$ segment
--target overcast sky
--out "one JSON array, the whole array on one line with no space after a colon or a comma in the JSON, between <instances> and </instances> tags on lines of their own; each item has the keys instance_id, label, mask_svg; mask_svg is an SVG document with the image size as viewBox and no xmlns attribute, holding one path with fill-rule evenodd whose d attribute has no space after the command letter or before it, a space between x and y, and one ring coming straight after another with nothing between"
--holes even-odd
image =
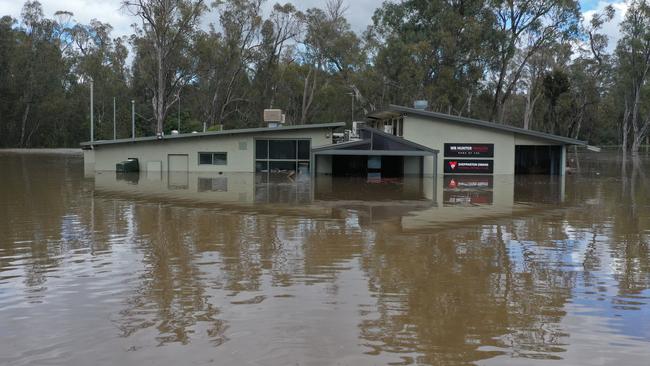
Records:
<instances>
[{"instance_id":1,"label":"overcast sky","mask_svg":"<svg viewBox=\"0 0 650 366\"><path fill-rule=\"evenodd\" d=\"M128 35L132 33L131 25L138 20L119 9L121 0L40 0L46 16L51 17L57 10L67 10L74 13L74 19L82 23L87 23L94 18L112 25L114 29L113 36ZM346 15L354 30L361 34L371 22L371 18L375 10L385 0L346 0L348 10ZM613 4L617 11L615 20L609 24L605 26L605 31L610 37L610 49L614 46L618 38L617 24L621 21L626 8L625 3L619 0L580 0L585 19L589 19L589 15L596 11L602 10L607 4ZM18 19L24 0L0 0L0 16L10 15ZM324 5L325 0L295 0L291 3L301 10ZM264 5L267 15L276 1L270 0ZM206 18L208 23L213 21ZM282 0L281 4L287 1Z\"/></svg>"}]
</instances>

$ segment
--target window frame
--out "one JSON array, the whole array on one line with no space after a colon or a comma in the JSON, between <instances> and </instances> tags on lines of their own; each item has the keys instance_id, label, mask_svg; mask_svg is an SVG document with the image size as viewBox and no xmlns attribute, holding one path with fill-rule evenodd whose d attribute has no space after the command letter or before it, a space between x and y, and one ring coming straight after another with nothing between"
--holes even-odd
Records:
<instances>
[{"instance_id":1,"label":"window frame","mask_svg":"<svg viewBox=\"0 0 650 366\"><path fill-rule=\"evenodd\" d=\"M312 138L255 138L254 141L255 150L253 155L254 157L253 166L255 173L270 173L270 167L272 162L293 162L295 165L295 171L298 172L299 163L309 163L309 169L311 172L312 166L311 160ZM270 145L272 140L286 140L295 141L295 158L291 159L282 159L270 158ZM299 158L300 141L308 141L309 150L309 157L305 158ZM258 141L266 141L266 158L257 158L257 145ZM258 162L266 164L266 171L258 171L257 168Z\"/></svg>"},{"instance_id":2,"label":"window frame","mask_svg":"<svg viewBox=\"0 0 650 366\"><path fill-rule=\"evenodd\" d=\"M204 151L200 151L197 155L197 165L202 166L227 166L228 164L228 153L226 152L216 152ZM218 155L216 154L222 155L225 157L224 161L226 161L222 164L215 164L215 155ZM210 156L210 163L201 163L201 155L203 154L209 154Z\"/></svg>"}]
</instances>

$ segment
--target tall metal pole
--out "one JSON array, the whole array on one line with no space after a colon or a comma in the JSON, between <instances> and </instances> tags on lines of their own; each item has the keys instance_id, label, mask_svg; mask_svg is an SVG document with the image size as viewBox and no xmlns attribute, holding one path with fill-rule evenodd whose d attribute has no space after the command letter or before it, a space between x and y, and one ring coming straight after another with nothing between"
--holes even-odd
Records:
<instances>
[{"instance_id":1,"label":"tall metal pole","mask_svg":"<svg viewBox=\"0 0 650 366\"><path fill-rule=\"evenodd\" d=\"M94 141L94 83L92 79L90 81L90 138L91 146Z\"/></svg>"},{"instance_id":2,"label":"tall metal pole","mask_svg":"<svg viewBox=\"0 0 650 366\"><path fill-rule=\"evenodd\" d=\"M116 99L117 98L113 97L113 133L114 141L116 138Z\"/></svg>"},{"instance_id":3,"label":"tall metal pole","mask_svg":"<svg viewBox=\"0 0 650 366\"><path fill-rule=\"evenodd\" d=\"M135 138L135 101L133 100L131 101L132 107L132 140L136 139Z\"/></svg>"},{"instance_id":4,"label":"tall metal pole","mask_svg":"<svg viewBox=\"0 0 650 366\"><path fill-rule=\"evenodd\" d=\"M180 112L181 104L180 106L181 101L180 96L179 94L178 105L178 133L182 132L180 131L181 127L180 122Z\"/></svg>"}]
</instances>

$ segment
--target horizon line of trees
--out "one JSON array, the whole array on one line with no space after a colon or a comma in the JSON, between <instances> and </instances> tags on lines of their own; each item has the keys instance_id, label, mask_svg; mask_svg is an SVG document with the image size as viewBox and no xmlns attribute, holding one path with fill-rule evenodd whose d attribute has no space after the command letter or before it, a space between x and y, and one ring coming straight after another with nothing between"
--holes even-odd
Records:
<instances>
[{"instance_id":1,"label":"horizon line of trees","mask_svg":"<svg viewBox=\"0 0 650 366\"><path fill-rule=\"evenodd\" d=\"M175 130L179 120L182 132L212 128L260 127L263 108L282 108L289 124L345 121L391 104L410 105L416 100L428 100L430 110L481 119L587 140L594 144L619 144L624 151L636 152L647 139L650 127L650 5L647 0L632 0L619 27L620 38L612 52L601 29L615 18L612 6L584 21L577 0L416 0L386 1L372 15L373 24L360 34L353 31L345 15L347 9L343 0L330 0L322 7L299 11L292 3L275 4L269 14L264 14L262 0L124 0L121 8L137 21L130 36L112 38L112 26L96 19L87 24L76 22L71 11L57 11L51 19L45 16L39 1L26 1L19 20L6 15L0 18L0 147L52 147L75 146L89 138L89 80L93 80L95 95L95 139L113 139L113 103L116 99L117 138L131 136L131 100L135 100L138 136Z\"/></svg>"}]
</instances>

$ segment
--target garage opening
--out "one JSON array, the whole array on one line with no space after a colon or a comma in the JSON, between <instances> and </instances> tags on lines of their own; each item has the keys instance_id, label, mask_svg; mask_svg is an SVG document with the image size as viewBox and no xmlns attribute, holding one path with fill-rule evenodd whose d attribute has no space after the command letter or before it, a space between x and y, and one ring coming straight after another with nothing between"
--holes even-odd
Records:
<instances>
[{"instance_id":1,"label":"garage opening","mask_svg":"<svg viewBox=\"0 0 650 366\"><path fill-rule=\"evenodd\" d=\"M550 146L546 145L534 146L524 146L520 145L515 147L515 174L523 175L528 174L551 175L561 175L562 146Z\"/></svg>"},{"instance_id":2,"label":"garage opening","mask_svg":"<svg viewBox=\"0 0 650 366\"><path fill-rule=\"evenodd\" d=\"M379 156L357 155L334 155L332 158L332 175L339 177L367 177L390 178L404 177L404 156Z\"/></svg>"}]
</instances>

